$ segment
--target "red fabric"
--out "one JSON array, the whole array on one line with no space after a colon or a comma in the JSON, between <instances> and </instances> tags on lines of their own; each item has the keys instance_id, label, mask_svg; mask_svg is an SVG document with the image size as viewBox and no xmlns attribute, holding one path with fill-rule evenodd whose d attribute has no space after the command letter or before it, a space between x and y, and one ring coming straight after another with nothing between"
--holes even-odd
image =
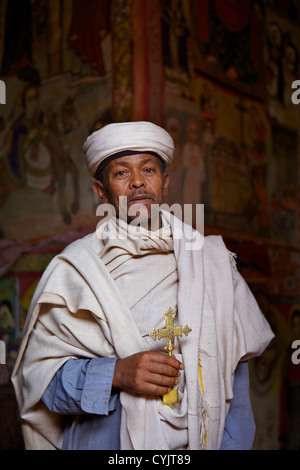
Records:
<instances>
[{"instance_id":1,"label":"red fabric","mask_svg":"<svg viewBox=\"0 0 300 470\"><path fill-rule=\"evenodd\" d=\"M250 0L215 0L215 7L219 18L226 28L233 32L236 32L240 31L246 27L250 19Z\"/></svg>"},{"instance_id":2,"label":"red fabric","mask_svg":"<svg viewBox=\"0 0 300 470\"><path fill-rule=\"evenodd\" d=\"M69 45L74 48L83 59L85 61L94 65L102 76L105 72L101 46L101 38L103 39L109 28L109 0L74 0L73 4L72 25L71 23Z\"/></svg>"}]
</instances>

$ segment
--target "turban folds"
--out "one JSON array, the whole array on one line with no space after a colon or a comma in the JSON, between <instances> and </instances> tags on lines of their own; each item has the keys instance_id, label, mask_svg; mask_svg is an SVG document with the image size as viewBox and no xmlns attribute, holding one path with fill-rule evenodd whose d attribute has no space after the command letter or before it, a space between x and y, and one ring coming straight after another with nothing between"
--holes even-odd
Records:
<instances>
[{"instance_id":1,"label":"turban folds","mask_svg":"<svg viewBox=\"0 0 300 470\"><path fill-rule=\"evenodd\" d=\"M140 121L138 122L132 122L112 123L91 134L86 140L83 147L89 171L94 177L100 165L104 166L111 160L127 153L153 153L162 159L166 164L170 164L173 158L174 148L173 139L167 131L151 122Z\"/></svg>"}]
</instances>

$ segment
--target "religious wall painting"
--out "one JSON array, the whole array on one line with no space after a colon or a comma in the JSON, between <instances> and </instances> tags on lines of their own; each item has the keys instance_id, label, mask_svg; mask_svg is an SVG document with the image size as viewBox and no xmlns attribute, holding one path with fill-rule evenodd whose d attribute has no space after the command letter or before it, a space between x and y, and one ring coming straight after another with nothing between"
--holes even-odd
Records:
<instances>
[{"instance_id":1,"label":"religious wall painting","mask_svg":"<svg viewBox=\"0 0 300 470\"><path fill-rule=\"evenodd\" d=\"M284 16L279 16L276 9L268 9L266 17L264 41L264 67L267 109L270 117L274 122L294 130L298 130L298 119L297 108L292 102L292 83L299 78L299 50L300 46L299 29L299 23L293 23Z\"/></svg>"},{"instance_id":2,"label":"religious wall painting","mask_svg":"<svg viewBox=\"0 0 300 470\"><path fill-rule=\"evenodd\" d=\"M170 0L163 0L161 8L161 19L162 41L163 60L165 79L165 87L174 93L187 98L191 98L190 82L193 72L193 64L191 50L191 35L192 31L190 3L186 1Z\"/></svg>"},{"instance_id":3,"label":"religious wall painting","mask_svg":"<svg viewBox=\"0 0 300 470\"><path fill-rule=\"evenodd\" d=\"M282 246L277 246L275 245L268 248L268 252L271 269L270 275L266 282L267 289L270 295L277 296L281 294L287 297L296 297L300 291L300 254L296 248L293 249Z\"/></svg>"},{"instance_id":4,"label":"religious wall painting","mask_svg":"<svg viewBox=\"0 0 300 470\"><path fill-rule=\"evenodd\" d=\"M289 243L296 244L297 242L299 210L298 203L298 154L297 133L291 131L277 126L273 126L272 131L272 169L269 180L269 189L271 197L271 217L272 231L274 238L282 240Z\"/></svg>"},{"instance_id":5,"label":"religious wall painting","mask_svg":"<svg viewBox=\"0 0 300 470\"><path fill-rule=\"evenodd\" d=\"M268 102L268 113L277 121L294 128L295 109L291 101L291 84L297 77L299 70L298 52L299 48L299 6L294 2L272 2L260 0L254 1L202 0L189 2L166 1L164 5L163 32L164 59L167 83L176 90L186 97L190 97L189 88L194 72L202 74L239 92ZM175 70L181 71L181 77L185 77L186 90L181 86L180 73Z\"/></svg>"},{"instance_id":6,"label":"religious wall painting","mask_svg":"<svg viewBox=\"0 0 300 470\"><path fill-rule=\"evenodd\" d=\"M165 98L166 110L165 127L175 131L176 155L172 166L176 166L176 160L180 161L181 173L177 170L177 202L186 203L203 203L205 207L205 225L209 228L215 228L256 238L261 237L267 240L275 240L290 244L297 244L298 211L297 206L298 191L297 186L297 134L284 128L272 125L264 103L233 91L197 74L193 81L193 101L177 96L176 107L171 104L175 102L173 93L167 92ZM192 148L197 149L196 167L184 154L192 147L187 145L192 135L193 127L195 141ZM170 197L175 202L176 195ZM182 190L178 190L180 181Z\"/></svg>"},{"instance_id":7,"label":"religious wall painting","mask_svg":"<svg viewBox=\"0 0 300 470\"><path fill-rule=\"evenodd\" d=\"M130 120L133 97L133 80L132 75L136 64L133 64L133 44L134 40L133 25L131 24L132 16L132 10L133 6L130 0L114 0L110 2L111 14L111 32L112 36L111 41L113 64L112 91L113 98L112 105L112 120L117 122ZM141 19L136 17L135 22Z\"/></svg>"},{"instance_id":8,"label":"religious wall painting","mask_svg":"<svg viewBox=\"0 0 300 470\"><path fill-rule=\"evenodd\" d=\"M80 0L73 0L73 4L71 24L68 30L69 44L70 48L75 50L77 55L82 59L82 62L89 64L95 69L95 73L103 76L107 73L104 53L105 55L105 48L102 48L102 42L106 39L110 32L110 4L109 0L103 0L100 2L96 0L91 0L87 3Z\"/></svg>"},{"instance_id":9,"label":"religious wall painting","mask_svg":"<svg viewBox=\"0 0 300 470\"><path fill-rule=\"evenodd\" d=\"M94 126L98 125L110 104L110 84L104 79L98 84L86 86L83 82L74 89L70 89L69 76L64 75L54 79L35 84L31 82L19 81L20 105L14 109L15 115L14 121L6 120L8 126L4 130L6 140L2 148L2 164L5 165L6 174L2 173L2 179L9 182L6 186L6 193L2 195L1 224L5 236L9 238L30 238L48 235L56 231L87 226L91 220L92 195L90 187L90 179L85 164L82 151L83 142ZM13 112L8 99L7 112ZM25 226L23 230L19 230L21 225Z\"/></svg>"},{"instance_id":10,"label":"religious wall painting","mask_svg":"<svg viewBox=\"0 0 300 470\"><path fill-rule=\"evenodd\" d=\"M14 73L22 67L29 65L38 65L42 79L48 77L60 75L64 73L70 73L74 81L83 76L104 76L111 68L109 50L107 51L110 33L110 4L109 0L83 2L82 0L72 0L52 1L46 0L38 1L22 0L22 7L17 0L3 0L2 5L2 21L1 26L4 43L1 49L3 57L1 71L2 75ZM14 41L17 30L19 41Z\"/></svg>"},{"instance_id":11,"label":"religious wall painting","mask_svg":"<svg viewBox=\"0 0 300 470\"><path fill-rule=\"evenodd\" d=\"M170 174L170 183L168 193L166 200L169 204L179 203L183 207L184 204L197 204L202 203L202 193L203 183L206 177L203 154L201 147L201 123L197 106L188 100L177 101L177 107L173 109L172 102L172 94L165 95L165 103L169 103L165 110L164 125L173 138L175 146L175 150L173 162L168 170Z\"/></svg>"},{"instance_id":12,"label":"religious wall painting","mask_svg":"<svg viewBox=\"0 0 300 470\"><path fill-rule=\"evenodd\" d=\"M13 369L19 348L26 318L34 292L41 276L41 269L43 264L41 256L40 261L34 262L36 268L38 267L37 273L33 268L32 272L12 272L1 278L0 283L0 340L4 341L6 348L6 364L0 368L0 384L9 383L11 374Z\"/></svg>"},{"instance_id":13,"label":"religious wall painting","mask_svg":"<svg viewBox=\"0 0 300 470\"><path fill-rule=\"evenodd\" d=\"M299 398L300 368L292 360L293 349L290 347L294 339L299 337L300 314L299 301L300 278L299 273L300 260L298 251L285 247L258 245L256 243L238 240L225 239L226 246L238 253L238 269L246 280L255 297L275 336L262 355L250 361L250 382L251 400L256 426L256 431L253 449L260 450L299 449L299 407L297 402Z\"/></svg>"},{"instance_id":14,"label":"religious wall painting","mask_svg":"<svg viewBox=\"0 0 300 470\"><path fill-rule=\"evenodd\" d=\"M131 2L132 13L132 70L133 92L131 119L133 121L145 120L153 122L159 125L163 125L163 108L165 80L162 31L161 16L164 4L161 0L148 0L141 2L135 0Z\"/></svg>"},{"instance_id":15,"label":"religious wall painting","mask_svg":"<svg viewBox=\"0 0 300 470\"><path fill-rule=\"evenodd\" d=\"M264 94L263 77L263 52L261 46L264 35L265 9L264 2L260 0L252 2L248 0L242 2L238 0L205 0L200 2L193 0L190 7L194 13L191 17L192 45L194 68L196 72L204 74L223 84L252 96L262 98Z\"/></svg>"},{"instance_id":16,"label":"religious wall painting","mask_svg":"<svg viewBox=\"0 0 300 470\"><path fill-rule=\"evenodd\" d=\"M261 286L253 286L253 290L262 310L270 324L275 336L267 348L261 356L250 361L250 382L251 400L256 423L256 433L253 448L257 450L295 450L299 449L299 421L300 417L298 401L299 397L300 371L299 366L294 364L292 360L293 350L291 346L294 337L299 338L300 313L299 304L299 297L292 298L281 296L273 297L267 294Z\"/></svg>"},{"instance_id":17,"label":"religious wall painting","mask_svg":"<svg viewBox=\"0 0 300 470\"><path fill-rule=\"evenodd\" d=\"M80 1L54 2L49 12L50 2L24 2L26 23L23 29L30 28L31 34L23 48L15 52L15 62L8 61L9 40L8 21L16 21L12 3L4 2L2 8L6 22L1 23L3 43L1 44L2 74L7 89L7 104L1 107L0 146L1 188L0 193L1 215L1 235L6 238L29 239L48 236L56 232L89 227L93 229L95 224L94 199L91 188L91 180L86 168L82 152L82 144L90 132L112 121L112 69L110 20L110 2L91 2L87 5ZM84 15L93 13L93 24L86 28L86 22L80 21L80 9ZM97 35L97 55L94 47L91 34ZM60 40L53 33L58 23L62 26L58 31Z\"/></svg>"},{"instance_id":18,"label":"religious wall painting","mask_svg":"<svg viewBox=\"0 0 300 470\"><path fill-rule=\"evenodd\" d=\"M198 118L198 144L201 156L200 160L202 167L198 169L198 179L202 185L201 202L205 204L206 225L219 227L228 230L243 231L243 228L255 223L259 227L258 217L259 207L255 191L258 192L258 188L254 188L251 176L251 171L264 166L268 161L269 143L268 125L263 108L255 102L227 91L213 82L200 77L194 80L194 100L197 106Z\"/></svg>"}]
</instances>

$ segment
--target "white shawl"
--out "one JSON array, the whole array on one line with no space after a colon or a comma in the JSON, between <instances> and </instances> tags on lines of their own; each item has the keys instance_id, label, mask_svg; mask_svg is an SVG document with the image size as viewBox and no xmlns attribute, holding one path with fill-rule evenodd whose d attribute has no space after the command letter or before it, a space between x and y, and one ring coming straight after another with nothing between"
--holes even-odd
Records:
<instances>
[{"instance_id":1,"label":"white shawl","mask_svg":"<svg viewBox=\"0 0 300 470\"><path fill-rule=\"evenodd\" d=\"M58 369L71 357L126 357L137 352L149 349L148 343L141 335L129 309L99 256L103 243L93 234L68 246L63 252L52 260L42 277L34 295L24 330L24 336L12 377L23 423L23 431L26 449L43 449L60 448L62 444L64 424L64 417L48 411L40 399ZM253 296L242 277L232 267L229 254L225 247L221 237L206 237L203 249L186 249L195 232L176 218L164 213L170 220L178 272L178 324L188 324L192 331L188 338L181 341L181 350L185 367L186 403L184 417L188 431L188 449L202 449L205 435L208 449L218 449L221 445L225 421L233 394L233 375L238 362L261 354L274 335L260 311ZM164 419L176 422L177 417L169 408L162 405L160 399L121 392L123 449L172 449L161 424ZM54 312L59 312L59 306L67 307L68 315L54 314L50 320L52 331L34 329L44 303L58 307ZM204 390L200 388L198 360L200 360Z\"/></svg>"}]
</instances>

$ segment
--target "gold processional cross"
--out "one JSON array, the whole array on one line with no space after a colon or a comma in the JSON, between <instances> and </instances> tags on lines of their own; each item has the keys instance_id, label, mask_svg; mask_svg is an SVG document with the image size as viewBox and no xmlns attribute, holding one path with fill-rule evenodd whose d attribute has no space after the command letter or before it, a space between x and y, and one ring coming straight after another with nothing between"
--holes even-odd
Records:
<instances>
[{"instance_id":1,"label":"gold processional cross","mask_svg":"<svg viewBox=\"0 0 300 470\"><path fill-rule=\"evenodd\" d=\"M166 326L164 329L153 329L149 336L155 341L157 337L159 341L162 338L166 338L166 345L164 349L167 351L169 356L173 356L172 351L175 349L174 342L175 337L180 336L182 337L182 334L188 335L192 330L186 325L182 328L182 326L174 327L174 319L176 314L172 308L169 308L164 315ZM162 403L169 406L169 407L173 408L175 403L178 403L178 387L174 387L168 394L163 395L162 399Z\"/></svg>"}]
</instances>

